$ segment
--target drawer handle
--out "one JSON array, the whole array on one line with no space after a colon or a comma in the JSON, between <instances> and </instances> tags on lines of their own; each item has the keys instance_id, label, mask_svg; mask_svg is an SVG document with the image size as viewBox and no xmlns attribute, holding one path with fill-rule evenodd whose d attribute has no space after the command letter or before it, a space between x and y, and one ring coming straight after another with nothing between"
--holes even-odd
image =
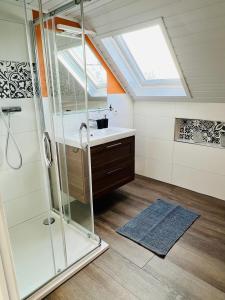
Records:
<instances>
[{"instance_id":1,"label":"drawer handle","mask_svg":"<svg viewBox=\"0 0 225 300\"><path fill-rule=\"evenodd\" d=\"M123 169L122 168L118 168L112 171L107 172L107 175L110 175L119 171Z\"/></svg>"},{"instance_id":2,"label":"drawer handle","mask_svg":"<svg viewBox=\"0 0 225 300\"><path fill-rule=\"evenodd\" d=\"M122 142L120 142L115 144L109 145L108 144L107 148L112 148L118 146L122 144Z\"/></svg>"}]
</instances>

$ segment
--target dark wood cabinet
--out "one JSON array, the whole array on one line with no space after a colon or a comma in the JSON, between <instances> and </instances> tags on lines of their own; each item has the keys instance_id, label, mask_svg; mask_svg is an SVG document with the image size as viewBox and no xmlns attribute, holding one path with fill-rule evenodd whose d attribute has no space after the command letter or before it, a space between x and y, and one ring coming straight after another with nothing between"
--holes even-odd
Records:
<instances>
[{"instance_id":1,"label":"dark wood cabinet","mask_svg":"<svg viewBox=\"0 0 225 300\"><path fill-rule=\"evenodd\" d=\"M121 139L111 142L92 147L91 150L92 179L93 195L94 199L98 198L119 187L133 180L134 178L134 154L135 136L130 137Z\"/></svg>"},{"instance_id":2,"label":"dark wood cabinet","mask_svg":"<svg viewBox=\"0 0 225 300\"><path fill-rule=\"evenodd\" d=\"M91 156L92 178L93 198L96 199L121 186L133 180L134 178L134 156L135 136L121 139L111 142L91 147ZM66 145L66 153L67 169L69 193L71 197L84 203L88 203L90 201L89 192L88 159L87 152L80 149Z\"/></svg>"}]
</instances>

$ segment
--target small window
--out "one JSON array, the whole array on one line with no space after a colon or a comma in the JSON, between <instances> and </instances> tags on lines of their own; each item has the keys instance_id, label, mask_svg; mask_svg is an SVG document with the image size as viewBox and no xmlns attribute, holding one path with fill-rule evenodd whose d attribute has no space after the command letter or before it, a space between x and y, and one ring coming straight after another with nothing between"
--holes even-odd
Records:
<instances>
[{"instance_id":1,"label":"small window","mask_svg":"<svg viewBox=\"0 0 225 300\"><path fill-rule=\"evenodd\" d=\"M102 65L88 45L86 43L86 67L88 80L88 84L87 88L90 95L94 97L101 97L105 96L106 92L106 88L107 76L106 72ZM80 84L84 89L85 83L84 66L83 57L83 53L82 46L80 45L75 47L63 50L58 52L58 57L61 62L65 67Z\"/></svg>"},{"instance_id":2,"label":"small window","mask_svg":"<svg viewBox=\"0 0 225 300\"><path fill-rule=\"evenodd\" d=\"M126 85L133 95L137 97L154 96L166 97L167 96L172 97L177 96L184 97L188 96L188 90L181 72L171 45L165 30L164 24L160 20L144 28L131 31L102 39L103 44L126 83Z\"/></svg>"}]
</instances>

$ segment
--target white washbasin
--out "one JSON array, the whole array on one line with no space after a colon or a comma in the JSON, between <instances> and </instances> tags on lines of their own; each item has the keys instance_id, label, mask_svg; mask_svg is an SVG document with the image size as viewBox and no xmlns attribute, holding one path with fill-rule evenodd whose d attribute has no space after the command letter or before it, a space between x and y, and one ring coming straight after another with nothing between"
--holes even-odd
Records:
<instances>
[{"instance_id":1,"label":"white washbasin","mask_svg":"<svg viewBox=\"0 0 225 300\"><path fill-rule=\"evenodd\" d=\"M113 128L97 129L93 130L92 128L90 131L90 138L93 139L100 137L105 137L110 136L116 134L121 134L119 133L123 132L127 130L126 128L113 127L115 128L111 127Z\"/></svg>"},{"instance_id":2,"label":"white washbasin","mask_svg":"<svg viewBox=\"0 0 225 300\"><path fill-rule=\"evenodd\" d=\"M108 127L110 128L100 129L91 129L89 135L90 146L94 146L98 145L119 139L124 138L135 135L135 129L124 128L118 127ZM79 134L75 134L71 132L65 132L65 137L64 139L66 144L72 146L79 148L81 148L80 139L80 138ZM82 135L82 139L83 145L88 142L87 141L87 137L85 135L85 130L83 130ZM62 143L62 139L60 139L61 141Z\"/></svg>"}]
</instances>

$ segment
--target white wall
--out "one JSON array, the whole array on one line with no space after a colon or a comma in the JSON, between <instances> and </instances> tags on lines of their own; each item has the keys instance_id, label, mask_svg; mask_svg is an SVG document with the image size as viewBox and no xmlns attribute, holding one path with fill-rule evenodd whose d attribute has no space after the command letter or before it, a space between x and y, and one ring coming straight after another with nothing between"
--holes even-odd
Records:
<instances>
[{"instance_id":1,"label":"white wall","mask_svg":"<svg viewBox=\"0 0 225 300\"><path fill-rule=\"evenodd\" d=\"M174 139L174 132L175 118L195 118L211 120L225 121L225 104L199 103L179 103L173 102L169 103L147 102L135 102L134 107L134 126L137 130L136 137L136 173L145 176L186 188L195 191L225 200L225 149L197 145L175 142Z\"/></svg>"},{"instance_id":2,"label":"white wall","mask_svg":"<svg viewBox=\"0 0 225 300\"><path fill-rule=\"evenodd\" d=\"M112 106L113 110L113 111L108 113L109 121L109 126L120 127L129 128L133 128L133 110L134 108L132 99L126 94L110 94L112 95L108 95L108 104Z\"/></svg>"},{"instance_id":3,"label":"white wall","mask_svg":"<svg viewBox=\"0 0 225 300\"><path fill-rule=\"evenodd\" d=\"M6 163L4 155L6 138L6 128L0 118L0 191L6 212L9 226L10 227L14 226L41 214L48 208L44 187L44 172L41 161L40 153L40 149L37 131L34 101L31 97L28 99L0 99L0 107L5 106L18 105L22 107L22 112L11 115L12 125L11 129L21 151L23 159L23 167L19 170L11 170ZM7 60L29 62L27 51L25 29L22 16L23 10L20 9L5 3L0 2L0 36L1 40L0 55L0 60ZM10 143L10 156L11 162L17 164L18 158L14 145Z\"/></svg>"}]
</instances>

